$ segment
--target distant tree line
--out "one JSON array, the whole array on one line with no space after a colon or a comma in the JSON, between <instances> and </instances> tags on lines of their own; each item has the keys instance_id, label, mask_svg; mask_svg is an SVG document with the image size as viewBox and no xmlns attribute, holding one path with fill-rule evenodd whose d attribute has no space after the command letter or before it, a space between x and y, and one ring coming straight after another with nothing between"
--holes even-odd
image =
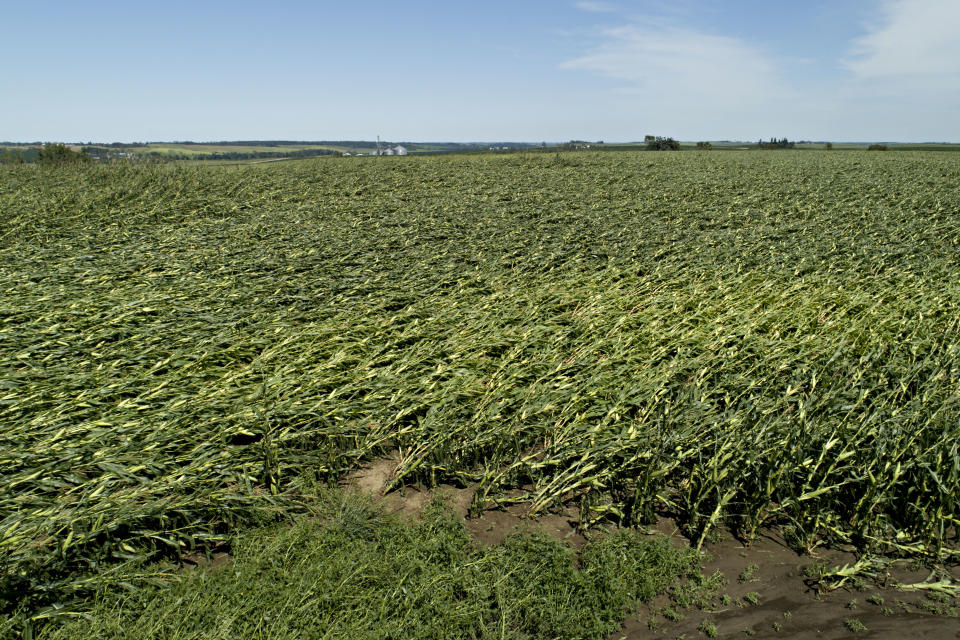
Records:
<instances>
[{"instance_id":1,"label":"distant tree line","mask_svg":"<svg viewBox=\"0 0 960 640\"><path fill-rule=\"evenodd\" d=\"M280 140L239 140L235 141L217 141L199 142L187 141L157 142L157 144L191 145L200 146L222 146L267 147L290 146L318 146L337 147L350 150L359 149L370 149L376 147L376 141L364 140L337 140L315 141ZM381 140L381 146L391 146L402 145L410 151L422 151L438 153L447 152L455 152L486 151L491 146L499 147L506 146L519 148L534 147L534 143L502 142L470 143L433 142L423 142L393 141ZM142 146L151 143L136 143Z\"/></svg>"},{"instance_id":2,"label":"distant tree line","mask_svg":"<svg viewBox=\"0 0 960 640\"><path fill-rule=\"evenodd\" d=\"M17 164L34 163L39 160L39 150L35 148L17 149L19 148L6 148L0 150L0 164Z\"/></svg>"},{"instance_id":3,"label":"distant tree line","mask_svg":"<svg viewBox=\"0 0 960 640\"><path fill-rule=\"evenodd\" d=\"M85 150L75 151L68 146L60 143L48 143L39 148L29 147L24 149L14 148L8 148L0 150L0 164L16 164L39 163L43 165L86 164L92 162L92 158Z\"/></svg>"},{"instance_id":4,"label":"distant tree line","mask_svg":"<svg viewBox=\"0 0 960 640\"><path fill-rule=\"evenodd\" d=\"M300 158L335 155L339 155L339 152L328 149L302 149L291 151L220 151L209 153L196 154L163 152L155 151L136 154L140 156L152 159L169 161L176 160L198 160L202 161L219 160L239 160L281 158Z\"/></svg>"},{"instance_id":5,"label":"distant tree line","mask_svg":"<svg viewBox=\"0 0 960 640\"><path fill-rule=\"evenodd\" d=\"M680 150L680 143L671 137L664 137L660 136L646 135L644 138L647 150Z\"/></svg>"},{"instance_id":6,"label":"distant tree line","mask_svg":"<svg viewBox=\"0 0 960 640\"><path fill-rule=\"evenodd\" d=\"M795 147L795 143L790 141L785 137L781 139L772 138L768 141L759 140L758 143L757 148L762 149L791 149Z\"/></svg>"},{"instance_id":7,"label":"distant tree line","mask_svg":"<svg viewBox=\"0 0 960 640\"><path fill-rule=\"evenodd\" d=\"M243 140L221 141L210 141L198 142L186 140L169 142L161 141L156 141L155 144L191 145L200 146L261 146L265 147L288 146L330 146L353 147L368 147L375 144L375 142L367 141L306 141L284 140ZM150 143L142 143L145 145Z\"/></svg>"}]
</instances>

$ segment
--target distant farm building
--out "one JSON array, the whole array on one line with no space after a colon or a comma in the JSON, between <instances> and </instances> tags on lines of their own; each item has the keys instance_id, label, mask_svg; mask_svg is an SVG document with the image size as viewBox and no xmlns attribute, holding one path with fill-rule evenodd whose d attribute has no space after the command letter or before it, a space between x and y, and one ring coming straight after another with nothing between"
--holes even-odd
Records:
<instances>
[{"instance_id":1,"label":"distant farm building","mask_svg":"<svg viewBox=\"0 0 960 640\"><path fill-rule=\"evenodd\" d=\"M388 147L380 151L380 155L398 155L403 156L408 155L408 151L404 146L398 145L394 147Z\"/></svg>"}]
</instances>

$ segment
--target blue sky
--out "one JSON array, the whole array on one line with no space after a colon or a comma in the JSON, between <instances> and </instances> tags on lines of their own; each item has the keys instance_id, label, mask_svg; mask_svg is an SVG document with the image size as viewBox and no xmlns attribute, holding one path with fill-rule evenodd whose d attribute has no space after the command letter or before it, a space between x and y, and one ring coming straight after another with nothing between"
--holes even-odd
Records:
<instances>
[{"instance_id":1,"label":"blue sky","mask_svg":"<svg viewBox=\"0 0 960 640\"><path fill-rule=\"evenodd\" d=\"M0 11L5 53L0 64L0 141L97 141L281 139L373 139L435 141L637 140L646 134L667 135L686 140L753 139L771 136L819 140L960 141L960 0L604 0L370 1L342 2L211 0L151 2L9 2Z\"/></svg>"}]
</instances>

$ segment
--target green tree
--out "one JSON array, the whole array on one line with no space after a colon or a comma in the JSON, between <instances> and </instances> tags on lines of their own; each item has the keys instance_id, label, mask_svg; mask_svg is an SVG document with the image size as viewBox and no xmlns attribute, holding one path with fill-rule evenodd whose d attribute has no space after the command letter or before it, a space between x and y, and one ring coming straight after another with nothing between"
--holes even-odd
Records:
<instances>
[{"instance_id":1,"label":"green tree","mask_svg":"<svg viewBox=\"0 0 960 640\"><path fill-rule=\"evenodd\" d=\"M69 147L61 143L47 143L39 151L39 160L42 165L53 165L79 163L90 163L92 158L84 151L78 152L74 151Z\"/></svg>"},{"instance_id":2,"label":"green tree","mask_svg":"<svg viewBox=\"0 0 960 640\"><path fill-rule=\"evenodd\" d=\"M651 136L645 136L648 150L679 150L680 146L679 142L671 137Z\"/></svg>"}]
</instances>

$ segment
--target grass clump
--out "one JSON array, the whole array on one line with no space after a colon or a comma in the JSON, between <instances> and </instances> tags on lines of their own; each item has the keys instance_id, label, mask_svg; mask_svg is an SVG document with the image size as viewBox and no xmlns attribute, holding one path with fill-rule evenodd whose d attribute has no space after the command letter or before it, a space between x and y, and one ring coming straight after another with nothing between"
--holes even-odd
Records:
<instances>
[{"instance_id":1,"label":"grass clump","mask_svg":"<svg viewBox=\"0 0 960 640\"><path fill-rule=\"evenodd\" d=\"M845 618L844 621L844 625L850 632L856 633L865 632L869 630L859 619L855 618Z\"/></svg>"},{"instance_id":2,"label":"grass clump","mask_svg":"<svg viewBox=\"0 0 960 640\"><path fill-rule=\"evenodd\" d=\"M691 578L670 591L670 600L678 606L685 609L695 607L702 610L706 609L716 602L723 603L724 598L721 592L728 582L725 576L721 571L717 570L712 575L694 574Z\"/></svg>"},{"instance_id":3,"label":"grass clump","mask_svg":"<svg viewBox=\"0 0 960 640\"><path fill-rule=\"evenodd\" d=\"M718 631L717 627L713 622L706 620L702 621L698 627L698 631L699 631L704 635L709 638L716 638L718 635Z\"/></svg>"},{"instance_id":4,"label":"grass clump","mask_svg":"<svg viewBox=\"0 0 960 640\"><path fill-rule=\"evenodd\" d=\"M237 537L233 564L215 571L182 576L176 584L100 596L82 618L42 629L38 637L52 639L114 638L118 639L158 638L183 640L206 638L402 638L433 639L470 638L602 638L619 628L621 620L641 603L667 591L678 579L698 573L699 554L674 547L668 541L623 531L598 538L584 548L576 568L574 552L564 544L539 535L515 534L496 547L482 548L473 544L459 517L438 501L426 507L420 523L406 524L373 508L365 499L331 493L318 520L303 519L292 526L269 527Z\"/></svg>"},{"instance_id":5,"label":"grass clump","mask_svg":"<svg viewBox=\"0 0 960 640\"><path fill-rule=\"evenodd\" d=\"M739 574L738 579L739 583L751 582L756 579L756 575L759 570L759 566L756 564L750 564Z\"/></svg>"}]
</instances>

